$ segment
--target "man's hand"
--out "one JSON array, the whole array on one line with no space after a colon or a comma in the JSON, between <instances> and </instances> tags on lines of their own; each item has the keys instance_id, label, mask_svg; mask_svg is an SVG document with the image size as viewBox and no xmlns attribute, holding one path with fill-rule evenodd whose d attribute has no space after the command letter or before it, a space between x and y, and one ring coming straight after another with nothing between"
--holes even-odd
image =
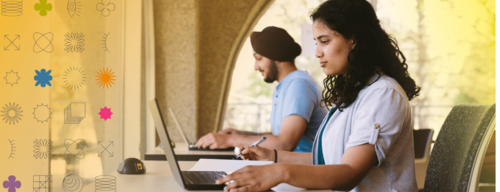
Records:
<instances>
[{"instance_id":1,"label":"man's hand","mask_svg":"<svg viewBox=\"0 0 500 192\"><path fill-rule=\"evenodd\" d=\"M286 176L286 170L283 165L279 164L270 164L272 165L254 166L247 166L234 172L231 174L216 181L216 184L220 184L232 181L234 181L225 187L225 191L235 192L258 191L265 191L280 184Z\"/></svg>"},{"instance_id":2,"label":"man's hand","mask_svg":"<svg viewBox=\"0 0 500 192\"><path fill-rule=\"evenodd\" d=\"M221 149L227 148L235 146L231 144L231 135L224 134L210 133L202 137L197 141L196 145L201 148L207 148L214 149L223 148Z\"/></svg>"},{"instance_id":3,"label":"man's hand","mask_svg":"<svg viewBox=\"0 0 500 192\"><path fill-rule=\"evenodd\" d=\"M247 160L257 160L270 161L274 161L275 157L274 150L271 150L266 148L258 147L259 146L251 147L250 147L247 146L239 148L242 150L242 159Z\"/></svg>"},{"instance_id":4,"label":"man's hand","mask_svg":"<svg viewBox=\"0 0 500 192\"><path fill-rule=\"evenodd\" d=\"M224 129L219 131L218 133L221 134L238 135L241 133L237 130L232 128L226 128Z\"/></svg>"}]
</instances>

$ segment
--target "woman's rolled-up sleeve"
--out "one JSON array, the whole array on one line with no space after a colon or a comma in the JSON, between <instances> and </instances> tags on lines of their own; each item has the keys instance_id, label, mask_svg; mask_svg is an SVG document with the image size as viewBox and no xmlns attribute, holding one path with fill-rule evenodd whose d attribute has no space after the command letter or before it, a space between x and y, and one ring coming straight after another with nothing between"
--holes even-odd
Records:
<instances>
[{"instance_id":1,"label":"woman's rolled-up sleeve","mask_svg":"<svg viewBox=\"0 0 500 192\"><path fill-rule=\"evenodd\" d=\"M351 147L366 144L374 145L378 161L377 166L380 166L383 162L387 154L400 134L403 127L403 124L408 116L408 105L404 97L393 89L388 87L383 87L381 88L374 89L364 98L357 98L361 99L358 103L358 108L353 118L352 130L345 147L346 150Z\"/></svg>"}]
</instances>

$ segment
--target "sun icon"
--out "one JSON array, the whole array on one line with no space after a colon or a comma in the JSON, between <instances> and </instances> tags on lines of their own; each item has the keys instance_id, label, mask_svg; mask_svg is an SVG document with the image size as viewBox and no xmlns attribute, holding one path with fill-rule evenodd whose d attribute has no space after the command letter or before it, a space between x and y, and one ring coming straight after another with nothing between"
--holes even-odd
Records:
<instances>
[{"instance_id":1,"label":"sun icon","mask_svg":"<svg viewBox=\"0 0 500 192\"><path fill-rule=\"evenodd\" d=\"M2 120L5 120L5 123L14 124L15 126L15 123L19 123L19 120L21 120L22 115L23 117L22 112L23 112L21 107L19 107L19 104L9 102L9 104L5 104L5 107L2 107L2 114L1 116L3 117Z\"/></svg>"},{"instance_id":2,"label":"sun icon","mask_svg":"<svg viewBox=\"0 0 500 192\"><path fill-rule=\"evenodd\" d=\"M81 68L77 67L70 67L64 72L63 79L66 86L71 89L75 90L80 88L85 84L86 78L84 71Z\"/></svg>"},{"instance_id":3,"label":"sun icon","mask_svg":"<svg viewBox=\"0 0 500 192\"><path fill-rule=\"evenodd\" d=\"M114 74L115 73L111 70L107 68L106 69L102 68L97 74L99 74L95 76L97 77L96 81L98 81L99 86L103 88L105 87L107 88L113 86L111 85L117 80L113 78L117 76L112 74Z\"/></svg>"}]
</instances>

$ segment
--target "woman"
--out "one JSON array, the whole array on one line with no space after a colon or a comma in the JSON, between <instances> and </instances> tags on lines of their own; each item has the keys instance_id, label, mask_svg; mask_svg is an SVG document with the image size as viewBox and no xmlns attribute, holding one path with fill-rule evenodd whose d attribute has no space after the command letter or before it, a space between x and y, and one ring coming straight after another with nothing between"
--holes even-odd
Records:
<instances>
[{"instance_id":1,"label":"woman","mask_svg":"<svg viewBox=\"0 0 500 192\"><path fill-rule=\"evenodd\" d=\"M328 75L324 82L323 101L331 109L321 125L315 140L312 153L299 153L271 150L258 147L247 148L244 152L245 159L268 160L279 163L263 166L250 166L243 168L224 178L220 179L217 183L223 183L233 180L225 189L232 191L256 191L267 190L281 183L285 183L304 188L329 189L351 191L417 191L414 169L414 156L410 100L417 96L420 90L408 73L405 58L399 49L396 40L388 36L381 27L373 9L366 0L330 0L320 5L311 15L313 22L313 34L317 43L316 54L324 71Z\"/></svg>"}]
</instances>

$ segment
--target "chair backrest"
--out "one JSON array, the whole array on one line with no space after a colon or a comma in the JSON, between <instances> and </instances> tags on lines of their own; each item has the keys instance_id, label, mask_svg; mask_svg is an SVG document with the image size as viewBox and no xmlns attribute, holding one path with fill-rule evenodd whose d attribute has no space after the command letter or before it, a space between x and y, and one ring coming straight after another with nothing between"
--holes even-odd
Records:
<instances>
[{"instance_id":1,"label":"chair backrest","mask_svg":"<svg viewBox=\"0 0 500 192\"><path fill-rule=\"evenodd\" d=\"M413 130L414 144L415 155L415 159L428 159L429 157L430 152L430 148L434 131L431 129L419 129L417 130Z\"/></svg>"},{"instance_id":2,"label":"chair backrest","mask_svg":"<svg viewBox=\"0 0 500 192\"><path fill-rule=\"evenodd\" d=\"M478 182L482 161L486 152L486 148L493 133L495 126L495 105L490 106L480 105L457 105L451 111L447 117L440 131L431 154L427 170L425 182L424 191L477 191L478 187Z\"/></svg>"}]
</instances>

